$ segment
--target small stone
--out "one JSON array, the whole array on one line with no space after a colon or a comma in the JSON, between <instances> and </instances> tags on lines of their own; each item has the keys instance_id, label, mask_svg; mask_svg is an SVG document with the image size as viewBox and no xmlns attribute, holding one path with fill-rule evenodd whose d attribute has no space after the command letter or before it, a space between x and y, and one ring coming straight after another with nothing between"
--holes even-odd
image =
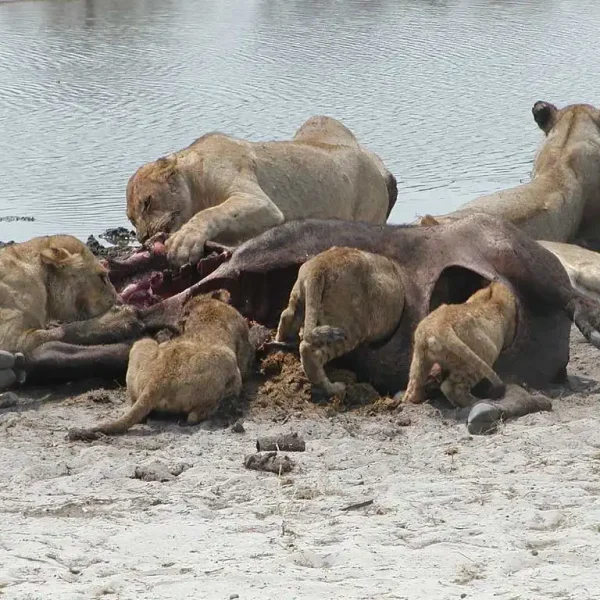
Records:
<instances>
[{"instance_id":1,"label":"small stone","mask_svg":"<svg viewBox=\"0 0 600 600\"><path fill-rule=\"evenodd\" d=\"M534 556L538 556L539 553L538 550L534 549L531 552L531 554Z\"/></svg>"},{"instance_id":2,"label":"small stone","mask_svg":"<svg viewBox=\"0 0 600 600\"><path fill-rule=\"evenodd\" d=\"M239 595L237 594L231 594L229 598L229 600L234 600L239 598Z\"/></svg>"},{"instance_id":3,"label":"small stone","mask_svg":"<svg viewBox=\"0 0 600 600\"><path fill-rule=\"evenodd\" d=\"M179 465L168 467L164 464L157 461L154 461L144 465L136 466L133 472L132 478L150 482L151 481L166 482L171 481L185 470L185 465Z\"/></svg>"},{"instance_id":4,"label":"small stone","mask_svg":"<svg viewBox=\"0 0 600 600\"><path fill-rule=\"evenodd\" d=\"M11 353L0 349L0 369L10 369L14 366L15 362L15 356Z\"/></svg>"},{"instance_id":5,"label":"small stone","mask_svg":"<svg viewBox=\"0 0 600 600\"><path fill-rule=\"evenodd\" d=\"M467 594L466 593L462 593L460 597L462 598L460 599L465 598L467 597Z\"/></svg>"},{"instance_id":6,"label":"small stone","mask_svg":"<svg viewBox=\"0 0 600 600\"><path fill-rule=\"evenodd\" d=\"M13 407L17 405L19 400L18 396L11 392L6 392L1 394L0 395L0 409L5 408Z\"/></svg>"},{"instance_id":7,"label":"small stone","mask_svg":"<svg viewBox=\"0 0 600 600\"><path fill-rule=\"evenodd\" d=\"M242 419L238 419L231 427L231 431L234 433L245 433L245 429L243 425Z\"/></svg>"},{"instance_id":8,"label":"small stone","mask_svg":"<svg viewBox=\"0 0 600 600\"><path fill-rule=\"evenodd\" d=\"M0 369L0 390L8 388L12 386L17 381L17 377L12 369Z\"/></svg>"}]
</instances>

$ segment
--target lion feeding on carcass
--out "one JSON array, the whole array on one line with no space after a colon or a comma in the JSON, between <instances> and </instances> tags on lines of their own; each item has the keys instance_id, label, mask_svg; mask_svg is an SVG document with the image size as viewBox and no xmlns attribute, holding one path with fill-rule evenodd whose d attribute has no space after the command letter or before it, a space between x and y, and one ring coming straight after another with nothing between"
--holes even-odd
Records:
<instances>
[{"instance_id":1,"label":"lion feeding on carcass","mask_svg":"<svg viewBox=\"0 0 600 600\"><path fill-rule=\"evenodd\" d=\"M116 265L112 272L118 285L123 285L134 272L140 278L129 297L153 305L124 313L119 328L105 332L110 344L103 344L96 335L94 345L85 346L59 342L44 344L27 357L26 370L30 380L66 379L94 373L124 374L127 366L127 352L132 343L132 323L136 325L137 337L170 326L178 321L185 301L195 294L225 287L231 294L231 302L243 315L274 328L288 300L300 266L309 259L334 246L351 247L393 258L405 272L404 304L399 325L389 340L376 346L362 345L343 358L347 366L355 371L361 380L370 382L381 393L394 393L406 387L411 356L412 336L419 321L440 304L465 301L473 292L497 279L511 290L517 301L516 331L512 342L502 353L493 368L504 381L524 383L539 388L565 376L569 355L569 332L573 321L591 343L600 348L600 304L575 290L558 259L510 223L488 215L473 215L451 223L428 227L377 225L336 220L308 220L287 223L272 229L232 250L215 253L180 277L169 278L148 271L154 266L165 268L165 256L143 252L136 253L126 264ZM197 269L213 271L202 278Z\"/></svg>"}]
</instances>

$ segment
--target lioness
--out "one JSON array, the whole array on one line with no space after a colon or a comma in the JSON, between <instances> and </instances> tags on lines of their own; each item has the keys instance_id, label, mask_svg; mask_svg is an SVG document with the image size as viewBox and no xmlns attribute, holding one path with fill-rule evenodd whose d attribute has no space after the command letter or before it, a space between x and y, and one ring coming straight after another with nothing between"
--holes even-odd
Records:
<instances>
[{"instance_id":1,"label":"lioness","mask_svg":"<svg viewBox=\"0 0 600 600\"><path fill-rule=\"evenodd\" d=\"M568 242L577 239L600 243L600 147L600 111L593 106L586 104L573 104L560 109L548 102L538 101L532 107L533 118L546 136L535 158L531 181L513 188L480 197L463 205L457 210L438 218L440 222L461 218L466 215L481 212L501 217L511 222L537 240Z\"/></svg>"},{"instance_id":2,"label":"lioness","mask_svg":"<svg viewBox=\"0 0 600 600\"><path fill-rule=\"evenodd\" d=\"M206 134L184 149L144 165L129 179L127 187L127 214L142 242L161 232L173 233L166 243L169 259L180 265L187 262L197 262L203 255L205 241L212 241L230 245L238 244L286 221L315 217L384 223L396 200L396 180L376 155L359 145L353 133L337 120L323 116L315 116L304 122L291 141L252 142L217 133Z\"/></svg>"},{"instance_id":3,"label":"lioness","mask_svg":"<svg viewBox=\"0 0 600 600\"><path fill-rule=\"evenodd\" d=\"M441 385L441 391L454 406L467 407L477 402L470 389L486 377L492 384L492 397L498 397L504 393L505 386L492 367L503 349L512 343L515 334L517 309L515 297L506 286L498 282L492 282L489 286L476 292L464 304L443 304L422 320L415 330L413 353L407 389L403 399L403 403L420 403L424 401L424 384L434 364L439 364L443 371L450 371Z\"/></svg>"},{"instance_id":4,"label":"lioness","mask_svg":"<svg viewBox=\"0 0 600 600\"><path fill-rule=\"evenodd\" d=\"M117 434L126 432L129 428L143 420L151 411L156 410L187 414L187 424L195 424L211 416L225 397L240 395L243 377L247 374L254 356L254 350L249 341L249 330L246 321L229 303L229 293L223 290L194 297L186 303L181 336L161 343L147 337L136 342L131 349L126 379L127 387L132 405L128 412L120 418L88 429L71 429L70 434L71 439L92 438L99 432L106 434Z\"/></svg>"},{"instance_id":5,"label":"lioness","mask_svg":"<svg viewBox=\"0 0 600 600\"><path fill-rule=\"evenodd\" d=\"M300 345L300 353L303 369L309 381L329 395L340 393L346 388L342 382L331 383L324 370L324 365L331 360L349 352L360 344L380 341L395 331L401 319L404 305L403 271L396 262L386 257L355 249L342 247L334 247L319 254L300 267L298 277L290 295L288 306L281 315L276 335L276 342L284 342L297 334L303 324L302 341Z\"/></svg>"},{"instance_id":6,"label":"lioness","mask_svg":"<svg viewBox=\"0 0 600 600\"><path fill-rule=\"evenodd\" d=\"M107 270L94 256L84 243L68 234L33 238L27 242L11 245L0 252L0 349L12 352L28 352L49 339L45 328L52 319L66 323L89 319L105 313L118 302L118 296L108 277Z\"/></svg>"}]
</instances>

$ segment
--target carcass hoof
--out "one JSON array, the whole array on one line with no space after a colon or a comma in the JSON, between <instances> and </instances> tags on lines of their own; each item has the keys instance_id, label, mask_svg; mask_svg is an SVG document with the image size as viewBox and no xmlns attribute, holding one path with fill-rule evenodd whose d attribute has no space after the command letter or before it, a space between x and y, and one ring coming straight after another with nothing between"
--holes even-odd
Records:
<instances>
[{"instance_id":1,"label":"carcass hoof","mask_svg":"<svg viewBox=\"0 0 600 600\"><path fill-rule=\"evenodd\" d=\"M100 437L100 433L92 429L76 428L70 428L67 433L67 437L69 441L92 441L96 440Z\"/></svg>"},{"instance_id":2,"label":"carcass hoof","mask_svg":"<svg viewBox=\"0 0 600 600\"><path fill-rule=\"evenodd\" d=\"M6 390L13 386L17 381L17 376L12 369L0 369L0 391Z\"/></svg>"},{"instance_id":3,"label":"carcass hoof","mask_svg":"<svg viewBox=\"0 0 600 600\"><path fill-rule=\"evenodd\" d=\"M10 408L17 405L19 400L18 396L12 392L6 392L0 394L0 409Z\"/></svg>"},{"instance_id":4,"label":"carcass hoof","mask_svg":"<svg viewBox=\"0 0 600 600\"><path fill-rule=\"evenodd\" d=\"M22 384L26 381L25 364L25 359L22 353L11 353L6 351L0 350L0 391L5 390L11 387L16 383Z\"/></svg>"},{"instance_id":5,"label":"carcass hoof","mask_svg":"<svg viewBox=\"0 0 600 600\"><path fill-rule=\"evenodd\" d=\"M479 402L473 406L469 414L467 424L467 428L470 434L475 435L482 435L494 433L497 429L498 424L502 418L502 410L498 407L490 403L484 402Z\"/></svg>"}]
</instances>

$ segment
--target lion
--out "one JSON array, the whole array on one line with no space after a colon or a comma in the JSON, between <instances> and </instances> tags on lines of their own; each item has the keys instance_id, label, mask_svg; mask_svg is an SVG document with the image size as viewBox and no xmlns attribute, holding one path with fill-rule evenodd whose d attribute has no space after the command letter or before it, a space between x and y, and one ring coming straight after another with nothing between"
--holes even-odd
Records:
<instances>
[{"instance_id":1,"label":"lion","mask_svg":"<svg viewBox=\"0 0 600 600\"><path fill-rule=\"evenodd\" d=\"M470 390L484 378L491 383L490 397L495 398L501 397L505 391L505 384L495 372L492 367L502 351L512 343L515 334L517 310L516 299L507 286L495 281L488 286L477 291L462 304L442 304L419 323L414 334L413 355L409 373L409 381L402 402L415 404L424 402L424 386L433 366L437 363L448 375L441 384L441 391L454 407L470 407L477 401Z\"/></svg>"},{"instance_id":2,"label":"lion","mask_svg":"<svg viewBox=\"0 0 600 600\"><path fill-rule=\"evenodd\" d=\"M72 429L69 433L70 439L92 439L99 433L110 435L124 433L134 425L140 422L154 410L187 414L187 424L193 425L212 416L224 398L240 395L243 379L247 374L254 359L254 349L249 340L249 329L246 321L235 308L229 305L230 294L224 290L219 290L191 298L185 305L181 335L160 343L151 338L144 338L136 342L131 349L126 377L127 388L132 405L122 417L87 429Z\"/></svg>"},{"instance_id":3,"label":"lion","mask_svg":"<svg viewBox=\"0 0 600 600\"><path fill-rule=\"evenodd\" d=\"M560 261L563 267L566 271L574 288L596 300L600 300L600 253L589 250L577 245L550 241L538 240L538 243L556 256Z\"/></svg>"},{"instance_id":4,"label":"lion","mask_svg":"<svg viewBox=\"0 0 600 600\"><path fill-rule=\"evenodd\" d=\"M103 314L119 303L117 292L109 279L107 270L82 241L70 235L55 235L34 238L26 242L9 246L0 252L0 349L10 352L27 353L46 341L50 341L46 328L51 320L69 323L93 318Z\"/></svg>"},{"instance_id":5,"label":"lion","mask_svg":"<svg viewBox=\"0 0 600 600\"><path fill-rule=\"evenodd\" d=\"M252 142L220 133L210 133L201 137L186 148L141 166L130 178L127 185L127 214L142 244L159 233L172 233L166 244L169 259L177 265L198 262L203 255L205 242L210 241L227 245L239 244L283 222L313 217L384 223L395 204L397 193L396 180L377 155L361 146L352 132L340 122L330 117L317 116L309 118L289 141Z\"/></svg>"},{"instance_id":6,"label":"lion","mask_svg":"<svg viewBox=\"0 0 600 600\"><path fill-rule=\"evenodd\" d=\"M545 138L534 160L531 182L476 198L449 214L439 217L440 222L460 218L466 215L480 212L504 218L524 231L534 239L561 242L570 242L579 239L594 244L600 242L600 130L600 110L589 104L572 104L560 109L548 102L538 100L532 107L533 117L539 127L545 134Z\"/></svg>"},{"instance_id":7,"label":"lion","mask_svg":"<svg viewBox=\"0 0 600 600\"><path fill-rule=\"evenodd\" d=\"M404 303L403 275L399 264L384 256L346 247L332 247L311 259L300 267L297 280L292 289L287 308L282 312L275 339L276 343L285 343L297 335L303 325L302 340L299 347L302 366L308 380L329 396L341 393L346 389L342 382L330 382L324 370L324 365L331 360L349 352L362 343L379 342L394 333L402 316Z\"/></svg>"}]
</instances>

